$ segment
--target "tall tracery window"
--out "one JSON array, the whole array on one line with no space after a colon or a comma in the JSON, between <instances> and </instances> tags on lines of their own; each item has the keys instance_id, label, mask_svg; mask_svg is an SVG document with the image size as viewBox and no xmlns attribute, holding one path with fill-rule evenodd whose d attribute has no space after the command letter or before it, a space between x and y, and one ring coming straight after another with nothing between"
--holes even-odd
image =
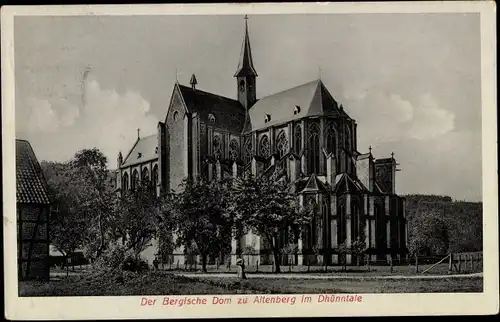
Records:
<instances>
[{"instance_id":1,"label":"tall tracery window","mask_svg":"<svg viewBox=\"0 0 500 322\"><path fill-rule=\"evenodd\" d=\"M122 188L124 192L127 192L129 188L129 177L127 173L124 173L122 179Z\"/></svg>"},{"instance_id":2,"label":"tall tracery window","mask_svg":"<svg viewBox=\"0 0 500 322\"><path fill-rule=\"evenodd\" d=\"M345 202L341 201L338 206L337 209L337 214L338 239L338 243L340 244L344 242L346 236L344 227L345 221L345 213L346 215L345 206Z\"/></svg>"},{"instance_id":3,"label":"tall tracery window","mask_svg":"<svg viewBox=\"0 0 500 322\"><path fill-rule=\"evenodd\" d=\"M139 179L139 175L137 170L134 170L132 175L131 182L131 189L134 190L138 187Z\"/></svg>"},{"instance_id":4,"label":"tall tracery window","mask_svg":"<svg viewBox=\"0 0 500 322\"><path fill-rule=\"evenodd\" d=\"M147 168L145 166L142 171L141 179L143 180L141 180L145 185L149 184L149 172Z\"/></svg>"},{"instance_id":5,"label":"tall tracery window","mask_svg":"<svg viewBox=\"0 0 500 322\"><path fill-rule=\"evenodd\" d=\"M252 157L253 152L252 151L252 141L251 137L249 137L246 139L245 146L245 158L246 162L250 162Z\"/></svg>"},{"instance_id":6,"label":"tall tracery window","mask_svg":"<svg viewBox=\"0 0 500 322\"><path fill-rule=\"evenodd\" d=\"M213 155L216 159L220 159L222 155L222 144L220 136L215 135L213 138L213 147L212 152L213 150Z\"/></svg>"},{"instance_id":7,"label":"tall tracery window","mask_svg":"<svg viewBox=\"0 0 500 322\"><path fill-rule=\"evenodd\" d=\"M159 175L158 172L158 165L156 165L153 167L152 178L152 187L156 189L156 188L158 184Z\"/></svg>"},{"instance_id":8,"label":"tall tracery window","mask_svg":"<svg viewBox=\"0 0 500 322\"><path fill-rule=\"evenodd\" d=\"M277 137L276 143L277 151L279 155L280 159L288 152L288 140L284 130L281 130Z\"/></svg>"},{"instance_id":9,"label":"tall tracery window","mask_svg":"<svg viewBox=\"0 0 500 322\"><path fill-rule=\"evenodd\" d=\"M335 155L337 151L337 137L335 128L333 124L330 124L327 129L326 138L326 151L329 153L333 152Z\"/></svg>"},{"instance_id":10,"label":"tall tracery window","mask_svg":"<svg viewBox=\"0 0 500 322\"><path fill-rule=\"evenodd\" d=\"M309 174L316 173L316 175L319 171L320 157L319 134L320 130L318 125L314 123L309 127L308 140L308 162Z\"/></svg>"},{"instance_id":11,"label":"tall tracery window","mask_svg":"<svg viewBox=\"0 0 500 322\"><path fill-rule=\"evenodd\" d=\"M270 148L269 139L267 135L265 135L260 139L259 148L260 156L267 158L270 156Z\"/></svg>"},{"instance_id":12,"label":"tall tracery window","mask_svg":"<svg viewBox=\"0 0 500 322\"><path fill-rule=\"evenodd\" d=\"M239 145L236 139L232 139L229 145L229 156L232 161L233 159L233 161L238 159L239 155L238 150L239 152Z\"/></svg>"},{"instance_id":13,"label":"tall tracery window","mask_svg":"<svg viewBox=\"0 0 500 322\"><path fill-rule=\"evenodd\" d=\"M344 133L345 139L345 146L346 150L350 152L352 147L351 145L352 143L351 133L350 129L348 125L345 125L345 135Z\"/></svg>"},{"instance_id":14,"label":"tall tracery window","mask_svg":"<svg viewBox=\"0 0 500 322\"><path fill-rule=\"evenodd\" d=\"M301 145L302 135L301 126L299 125L297 125L295 129L294 138L294 144L295 152L296 154L300 154L301 150Z\"/></svg>"}]
</instances>

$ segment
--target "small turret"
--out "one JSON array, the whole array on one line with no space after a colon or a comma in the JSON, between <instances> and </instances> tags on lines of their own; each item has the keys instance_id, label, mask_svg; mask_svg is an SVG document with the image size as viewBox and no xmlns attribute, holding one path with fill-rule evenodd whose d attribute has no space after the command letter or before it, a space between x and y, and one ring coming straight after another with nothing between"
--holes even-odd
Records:
<instances>
[{"instance_id":1,"label":"small turret","mask_svg":"<svg viewBox=\"0 0 500 322\"><path fill-rule=\"evenodd\" d=\"M120 168L123 163L123 157L121 151L120 151L117 158L117 167Z\"/></svg>"},{"instance_id":2,"label":"small turret","mask_svg":"<svg viewBox=\"0 0 500 322\"><path fill-rule=\"evenodd\" d=\"M190 82L192 89L194 90L196 89L197 81L195 74L193 73L191 77Z\"/></svg>"}]
</instances>

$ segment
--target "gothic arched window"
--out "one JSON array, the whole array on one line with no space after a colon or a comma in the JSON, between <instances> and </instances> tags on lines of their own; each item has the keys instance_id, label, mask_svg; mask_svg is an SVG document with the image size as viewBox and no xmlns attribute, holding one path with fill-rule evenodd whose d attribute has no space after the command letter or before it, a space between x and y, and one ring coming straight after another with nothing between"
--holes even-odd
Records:
<instances>
[{"instance_id":1,"label":"gothic arched window","mask_svg":"<svg viewBox=\"0 0 500 322\"><path fill-rule=\"evenodd\" d=\"M302 135L301 126L299 125L297 125L295 129L294 138L294 144L295 152L296 154L300 154L301 150L301 145Z\"/></svg>"},{"instance_id":2,"label":"gothic arched window","mask_svg":"<svg viewBox=\"0 0 500 322\"><path fill-rule=\"evenodd\" d=\"M149 184L149 172L147 168L145 166L142 170L141 180L145 185Z\"/></svg>"},{"instance_id":3,"label":"gothic arched window","mask_svg":"<svg viewBox=\"0 0 500 322\"><path fill-rule=\"evenodd\" d=\"M280 159L288 152L288 140L284 131L285 130L281 130L277 137L276 143L277 151L279 155Z\"/></svg>"},{"instance_id":4,"label":"gothic arched window","mask_svg":"<svg viewBox=\"0 0 500 322\"><path fill-rule=\"evenodd\" d=\"M316 173L316 175L319 171L320 157L319 134L320 130L318 125L314 123L309 127L308 140L308 162L309 174Z\"/></svg>"},{"instance_id":5,"label":"gothic arched window","mask_svg":"<svg viewBox=\"0 0 500 322\"><path fill-rule=\"evenodd\" d=\"M351 136L351 132L349 126L347 125L345 125L345 135L344 133L345 139L345 149L350 152L352 147L351 144L352 140Z\"/></svg>"},{"instance_id":6,"label":"gothic arched window","mask_svg":"<svg viewBox=\"0 0 500 322\"><path fill-rule=\"evenodd\" d=\"M344 230L345 216L346 212L345 211L345 205L343 201L341 201L338 206L337 209L337 215L336 213L338 220L337 224L338 230L338 243L340 244L344 242L345 240L345 228Z\"/></svg>"},{"instance_id":7,"label":"gothic arched window","mask_svg":"<svg viewBox=\"0 0 500 322\"><path fill-rule=\"evenodd\" d=\"M246 162L250 162L253 155L252 146L252 139L253 138L249 137L246 139L245 146L245 158Z\"/></svg>"},{"instance_id":8,"label":"gothic arched window","mask_svg":"<svg viewBox=\"0 0 500 322\"><path fill-rule=\"evenodd\" d=\"M156 165L153 167L152 178L152 184L153 188L157 189L156 188L158 184L159 175L158 172L158 165Z\"/></svg>"},{"instance_id":9,"label":"gothic arched window","mask_svg":"<svg viewBox=\"0 0 500 322\"><path fill-rule=\"evenodd\" d=\"M334 153L335 156L337 152L337 137L335 128L333 124L330 124L327 129L326 138L326 151L329 153Z\"/></svg>"},{"instance_id":10,"label":"gothic arched window","mask_svg":"<svg viewBox=\"0 0 500 322\"><path fill-rule=\"evenodd\" d=\"M132 175L131 182L131 189L134 190L138 187L139 179L139 175L137 170L134 170Z\"/></svg>"},{"instance_id":11,"label":"gothic arched window","mask_svg":"<svg viewBox=\"0 0 500 322\"><path fill-rule=\"evenodd\" d=\"M270 156L270 150L269 139L267 135L263 135L261 139L260 138L259 148L260 156L267 158Z\"/></svg>"},{"instance_id":12,"label":"gothic arched window","mask_svg":"<svg viewBox=\"0 0 500 322\"><path fill-rule=\"evenodd\" d=\"M122 188L124 192L127 192L129 188L129 177L127 173L124 173L122 179Z\"/></svg>"},{"instance_id":13,"label":"gothic arched window","mask_svg":"<svg viewBox=\"0 0 500 322\"><path fill-rule=\"evenodd\" d=\"M213 154L216 159L220 159L222 155L222 144L220 136L215 135L213 138Z\"/></svg>"},{"instance_id":14,"label":"gothic arched window","mask_svg":"<svg viewBox=\"0 0 500 322\"><path fill-rule=\"evenodd\" d=\"M238 150L239 152L239 145L236 139L232 139L229 145L229 156L232 161L233 159L233 161L238 159L239 155Z\"/></svg>"}]
</instances>

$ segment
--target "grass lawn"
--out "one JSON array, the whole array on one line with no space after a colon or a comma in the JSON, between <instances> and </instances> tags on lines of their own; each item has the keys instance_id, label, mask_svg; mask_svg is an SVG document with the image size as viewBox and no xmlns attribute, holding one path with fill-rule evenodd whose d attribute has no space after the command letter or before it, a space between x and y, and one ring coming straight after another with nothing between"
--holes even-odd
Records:
<instances>
[{"instance_id":1,"label":"grass lawn","mask_svg":"<svg viewBox=\"0 0 500 322\"><path fill-rule=\"evenodd\" d=\"M315 280L278 278L274 279L253 278L239 282L235 277L197 277L191 278L170 274L166 272L149 272L141 274L126 273L104 274L98 275L84 274L80 276L71 276L47 282L19 282L19 296L109 296L132 295L181 295L224 294L254 294L329 293L390 293L455 292L483 292L483 277L476 277L453 279L425 280L363 280Z\"/></svg>"}]
</instances>

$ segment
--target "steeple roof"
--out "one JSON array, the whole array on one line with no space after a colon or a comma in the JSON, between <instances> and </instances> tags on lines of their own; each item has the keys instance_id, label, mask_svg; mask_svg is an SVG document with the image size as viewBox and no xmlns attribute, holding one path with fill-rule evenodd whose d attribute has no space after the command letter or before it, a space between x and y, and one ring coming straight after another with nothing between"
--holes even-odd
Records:
<instances>
[{"instance_id":1,"label":"steeple roof","mask_svg":"<svg viewBox=\"0 0 500 322\"><path fill-rule=\"evenodd\" d=\"M256 71L254 67L252 56L250 43L248 29L248 17L249 16L245 15L245 34L240 55L239 62L237 70L234 75L234 77L245 76L258 76Z\"/></svg>"}]
</instances>

